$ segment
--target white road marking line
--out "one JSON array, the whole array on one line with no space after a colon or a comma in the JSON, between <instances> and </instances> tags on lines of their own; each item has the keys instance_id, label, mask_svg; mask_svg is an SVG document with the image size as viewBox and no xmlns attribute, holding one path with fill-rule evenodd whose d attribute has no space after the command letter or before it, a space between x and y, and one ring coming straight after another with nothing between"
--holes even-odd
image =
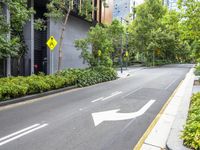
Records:
<instances>
[{"instance_id":1,"label":"white road marking line","mask_svg":"<svg viewBox=\"0 0 200 150\"><path fill-rule=\"evenodd\" d=\"M0 142L14 136L26 131L36 127L40 125L41 124L36 124L31 126L16 132L2 138L0 138Z\"/></svg>"},{"instance_id":2,"label":"white road marking line","mask_svg":"<svg viewBox=\"0 0 200 150\"><path fill-rule=\"evenodd\" d=\"M45 127L49 124L42 124L44 125L40 125L32 129L25 132L23 132L23 133L8 139L2 142L0 142L0 146L1 146L12 141L17 139L28 134L40 129Z\"/></svg>"},{"instance_id":3,"label":"white road marking line","mask_svg":"<svg viewBox=\"0 0 200 150\"><path fill-rule=\"evenodd\" d=\"M142 87L138 88L133 91L132 91L122 97L124 98L138 91L142 89Z\"/></svg>"},{"instance_id":4,"label":"white road marking line","mask_svg":"<svg viewBox=\"0 0 200 150\"><path fill-rule=\"evenodd\" d=\"M178 78L177 78L171 82L165 89L167 89L173 84L177 81Z\"/></svg>"},{"instance_id":5,"label":"white road marking line","mask_svg":"<svg viewBox=\"0 0 200 150\"><path fill-rule=\"evenodd\" d=\"M110 95L114 95L122 91L117 91L115 92L114 92Z\"/></svg>"},{"instance_id":6,"label":"white road marking line","mask_svg":"<svg viewBox=\"0 0 200 150\"><path fill-rule=\"evenodd\" d=\"M93 103L99 101L103 99L103 97L101 97L92 101L91 102Z\"/></svg>"},{"instance_id":7,"label":"white road marking line","mask_svg":"<svg viewBox=\"0 0 200 150\"><path fill-rule=\"evenodd\" d=\"M103 99L101 100L104 101L108 99L118 95L122 93L120 90L119 92L109 95L111 96L106 97Z\"/></svg>"}]
</instances>

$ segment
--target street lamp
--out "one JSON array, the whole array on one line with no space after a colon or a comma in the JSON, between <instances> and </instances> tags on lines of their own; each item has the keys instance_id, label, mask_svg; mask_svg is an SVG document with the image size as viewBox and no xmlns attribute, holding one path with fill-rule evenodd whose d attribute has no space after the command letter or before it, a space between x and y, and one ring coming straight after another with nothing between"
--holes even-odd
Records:
<instances>
[{"instance_id":1,"label":"street lamp","mask_svg":"<svg viewBox=\"0 0 200 150\"><path fill-rule=\"evenodd\" d=\"M126 52L128 52L128 34L130 33L126 32ZM127 62L128 60L127 59L129 58L126 58L126 70L127 68ZM126 57L128 57L127 55Z\"/></svg>"},{"instance_id":2,"label":"street lamp","mask_svg":"<svg viewBox=\"0 0 200 150\"><path fill-rule=\"evenodd\" d=\"M121 50L120 54L121 52L120 57L120 61L121 69L121 73L123 73L123 32L121 35ZM127 24L130 22L122 17L121 18L121 24L122 24L124 20ZM127 38L128 38L126 33L126 45L128 50Z\"/></svg>"}]
</instances>

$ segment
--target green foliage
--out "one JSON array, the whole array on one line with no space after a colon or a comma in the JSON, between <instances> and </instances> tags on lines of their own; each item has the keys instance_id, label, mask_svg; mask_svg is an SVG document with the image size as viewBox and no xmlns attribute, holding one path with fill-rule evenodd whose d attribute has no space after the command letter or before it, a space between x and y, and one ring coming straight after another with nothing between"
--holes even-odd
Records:
<instances>
[{"instance_id":1,"label":"green foliage","mask_svg":"<svg viewBox=\"0 0 200 150\"><path fill-rule=\"evenodd\" d=\"M185 39L194 41L195 40L199 40L200 38L200 8L200 1L198 0L179 0L179 7L181 10L181 15L183 19L181 21L182 26L183 30L183 33L182 38Z\"/></svg>"},{"instance_id":2,"label":"green foliage","mask_svg":"<svg viewBox=\"0 0 200 150\"><path fill-rule=\"evenodd\" d=\"M86 20L91 21L92 21L92 11L96 8L92 8L94 7L90 4L92 4L92 0L86 0L82 1L81 7L80 5L79 7L79 15L85 17Z\"/></svg>"},{"instance_id":3,"label":"green foliage","mask_svg":"<svg viewBox=\"0 0 200 150\"><path fill-rule=\"evenodd\" d=\"M132 51L135 51L131 54L135 53L139 53L143 56L143 60L141 61L145 61L147 65L148 63L152 62L152 58L153 52L160 48L160 46L162 45L158 44L163 42L159 41L159 37L166 37L162 31L162 19L166 12L166 10L163 6L160 0L146 0L143 4L139 5L136 10L136 19L130 24L128 29L131 41L129 42L129 46L132 47Z\"/></svg>"},{"instance_id":4,"label":"green foliage","mask_svg":"<svg viewBox=\"0 0 200 150\"><path fill-rule=\"evenodd\" d=\"M40 31L45 31L47 28L46 24L45 26L45 21L46 20L42 19L38 18L40 19L35 19L34 22L34 29Z\"/></svg>"},{"instance_id":5,"label":"green foliage","mask_svg":"<svg viewBox=\"0 0 200 150\"><path fill-rule=\"evenodd\" d=\"M30 18L30 17L32 13L33 15L34 11L32 8L28 8L28 1L26 0L2 0L5 1L7 3L11 14L11 25L10 23L12 30L12 31L17 32L22 32L23 30L23 28L26 23Z\"/></svg>"},{"instance_id":6,"label":"green foliage","mask_svg":"<svg viewBox=\"0 0 200 150\"><path fill-rule=\"evenodd\" d=\"M48 12L44 14L46 17L55 18L53 19L58 20L64 18L66 14L66 12L71 11L73 12L74 10L74 0L52 0L47 4L47 8ZM92 19L92 11L96 8L93 8L92 4L92 0L84 0L83 2L82 0L81 6L78 6L78 11L80 16L83 16L86 20L91 21Z\"/></svg>"},{"instance_id":7,"label":"green foliage","mask_svg":"<svg viewBox=\"0 0 200 150\"><path fill-rule=\"evenodd\" d=\"M156 64L159 62L191 62L191 42L183 39L183 34L185 31L182 24L183 20L181 13L174 10L167 10L162 4L160 0L152 1L154 0L146 0L143 4L137 7L136 12L136 19L129 25L128 30L130 39L129 43L131 59L137 58L137 61L145 62L148 66L153 64L153 60Z\"/></svg>"},{"instance_id":8,"label":"green foliage","mask_svg":"<svg viewBox=\"0 0 200 150\"><path fill-rule=\"evenodd\" d=\"M192 51L191 57L193 58L195 62L200 62L200 40L194 40L191 45Z\"/></svg>"},{"instance_id":9,"label":"green foliage","mask_svg":"<svg viewBox=\"0 0 200 150\"><path fill-rule=\"evenodd\" d=\"M9 42L5 37L4 37L0 35L0 44L1 42L0 47L0 59L5 58L9 56L10 56L14 57L18 55L19 49L20 45L21 47L19 40L20 42L20 39L16 37L11 39Z\"/></svg>"},{"instance_id":10,"label":"green foliage","mask_svg":"<svg viewBox=\"0 0 200 150\"><path fill-rule=\"evenodd\" d=\"M48 13L45 13L46 18L47 17L56 19L56 20L64 17L66 13L66 11L72 11L67 9L69 9L69 6L72 1L70 0L51 0L47 5L47 7Z\"/></svg>"},{"instance_id":11,"label":"green foliage","mask_svg":"<svg viewBox=\"0 0 200 150\"><path fill-rule=\"evenodd\" d=\"M197 76L200 76L200 65L198 64L195 68L195 72L193 73Z\"/></svg>"},{"instance_id":12,"label":"green foliage","mask_svg":"<svg viewBox=\"0 0 200 150\"><path fill-rule=\"evenodd\" d=\"M14 57L20 57L25 54L26 50L25 44L23 38L23 28L26 23L30 18L31 14L35 13L34 12L32 8L28 8L27 4L27 0L2 0L2 2L1 4L7 5L10 12L11 17L10 18L10 24L8 24L6 23L6 19L2 9L0 5L0 43L1 41L0 50L0 58L4 58L9 56ZM11 37L11 41L7 40L6 33L7 35L10 31Z\"/></svg>"},{"instance_id":13,"label":"green foliage","mask_svg":"<svg viewBox=\"0 0 200 150\"><path fill-rule=\"evenodd\" d=\"M91 85L102 82L113 80L117 78L116 72L114 69L107 67L99 66L99 67L84 69L71 69L65 70L53 75L47 75L45 76L44 74L34 75L26 77L22 77L20 76L18 77L0 78L0 101L2 100L6 100L23 96L31 94L40 93L51 90L65 87L73 85L78 85L76 86L82 87Z\"/></svg>"},{"instance_id":14,"label":"green foliage","mask_svg":"<svg viewBox=\"0 0 200 150\"><path fill-rule=\"evenodd\" d=\"M192 149L199 150L200 148L200 93L196 93L198 94L194 94L191 100L191 102L188 117L182 136L182 138L184 141L184 145Z\"/></svg>"},{"instance_id":15,"label":"green foliage","mask_svg":"<svg viewBox=\"0 0 200 150\"><path fill-rule=\"evenodd\" d=\"M5 20L6 20L5 16L3 14L3 10L0 2L0 35L8 33L9 29L9 25L7 24Z\"/></svg>"},{"instance_id":16,"label":"green foliage","mask_svg":"<svg viewBox=\"0 0 200 150\"><path fill-rule=\"evenodd\" d=\"M0 89L1 92L0 97L1 97L0 100L4 100L17 97L22 96L24 96L27 92L28 89L27 84L23 84L20 82L23 77L19 77L15 78L14 77L11 77L7 78L2 78L0 81L1 84Z\"/></svg>"},{"instance_id":17,"label":"green foliage","mask_svg":"<svg viewBox=\"0 0 200 150\"><path fill-rule=\"evenodd\" d=\"M120 53L120 52L116 50L119 49L121 46L121 41L124 35L124 28L119 21L115 20L114 20L111 25L104 26L100 26L98 23L95 27L91 27L89 32L87 38L78 40L75 41L75 48L76 46L77 50L81 50L81 57L83 57L87 62L92 67L100 65L110 67L112 67L113 64L111 56L115 55L116 56L118 57ZM101 52L101 56L98 55L98 51L100 50ZM92 45L92 49L91 47Z\"/></svg>"},{"instance_id":18,"label":"green foliage","mask_svg":"<svg viewBox=\"0 0 200 150\"><path fill-rule=\"evenodd\" d=\"M98 62L95 58L91 51L89 49L89 43L87 39L80 39L75 41L75 48L76 46L77 50L81 50L81 57L89 64L87 65L93 66L97 66Z\"/></svg>"},{"instance_id":19,"label":"green foliage","mask_svg":"<svg viewBox=\"0 0 200 150\"><path fill-rule=\"evenodd\" d=\"M112 68L107 67L103 66L97 66L99 67L91 68L93 69L83 70L81 71L78 77L77 84L80 87L82 87L91 85L99 83L108 81L116 79L117 77L116 71Z\"/></svg>"}]
</instances>

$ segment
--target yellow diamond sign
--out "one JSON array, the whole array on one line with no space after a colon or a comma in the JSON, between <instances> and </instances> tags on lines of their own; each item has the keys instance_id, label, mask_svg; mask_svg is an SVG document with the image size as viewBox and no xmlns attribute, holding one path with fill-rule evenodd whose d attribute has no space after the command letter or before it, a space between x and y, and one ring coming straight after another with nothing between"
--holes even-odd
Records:
<instances>
[{"instance_id":1,"label":"yellow diamond sign","mask_svg":"<svg viewBox=\"0 0 200 150\"><path fill-rule=\"evenodd\" d=\"M129 55L128 51L125 52L125 57L128 57Z\"/></svg>"},{"instance_id":2,"label":"yellow diamond sign","mask_svg":"<svg viewBox=\"0 0 200 150\"><path fill-rule=\"evenodd\" d=\"M46 43L50 50L53 51L57 44L57 41L56 40L52 35L47 42L48 43Z\"/></svg>"},{"instance_id":3,"label":"yellow diamond sign","mask_svg":"<svg viewBox=\"0 0 200 150\"><path fill-rule=\"evenodd\" d=\"M101 50L98 50L98 56L100 57L102 53Z\"/></svg>"}]
</instances>

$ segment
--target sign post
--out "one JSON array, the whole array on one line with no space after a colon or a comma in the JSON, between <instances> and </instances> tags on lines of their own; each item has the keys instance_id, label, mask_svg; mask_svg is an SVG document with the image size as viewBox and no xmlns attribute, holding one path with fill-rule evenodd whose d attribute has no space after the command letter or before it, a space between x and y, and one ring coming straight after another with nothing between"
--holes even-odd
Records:
<instances>
[{"instance_id":1,"label":"sign post","mask_svg":"<svg viewBox=\"0 0 200 150\"><path fill-rule=\"evenodd\" d=\"M53 53L55 46L56 48L57 43L56 39L52 36L50 36L50 37L47 42L48 43L46 43L51 52L50 55L50 74L53 74L54 73L53 68Z\"/></svg>"}]
</instances>

